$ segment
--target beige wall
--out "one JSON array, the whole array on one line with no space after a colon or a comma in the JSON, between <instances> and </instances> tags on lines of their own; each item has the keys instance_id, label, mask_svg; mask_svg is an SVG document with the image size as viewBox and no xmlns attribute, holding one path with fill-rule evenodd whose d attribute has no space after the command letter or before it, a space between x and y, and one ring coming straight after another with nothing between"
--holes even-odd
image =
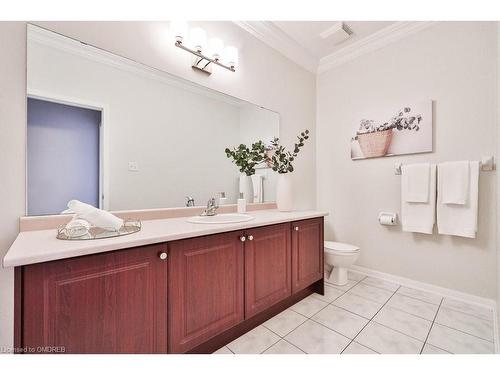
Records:
<instances>
[{"instance_id":1,"label":"beige wall","mask_svg":"<svg viewBox=\"0 0 500 375\"><path fill-rule=\"evenodd\" d=\"M400 176L394 175L394 163L435 162L450 160L478 160L482 155L496 155L496 82L497 34L495 22L456 22L438 24L383 48L319 75L317 81L317 207L331 211L326 226L326 238L356 244L362 247L358 265L488 298L496 298L496 213L495 172L481 172L480 178L479 231L476 240L449 236L403 233L400 226L386 227L378 224L377 216L380 211L400 212ZM363 116L363 109L408 103L428 99L434 100L434 153L352 161L349 152L349 142L355 126Z\"/></svg>"},{"instance_id":2,"label":"beige wall","mask_svg":"<svg viewBox=\"0 0 500 375\"><path fill-rule=\"evenodd\" d=\"M167 23L153 22L40 22L39 25L179 76L206 86L260 105L280 113L280 134L285 142L293 142L297 133L306 128L311 129L314 135L315 119L315 77L248 34L230 22L209 22L199 23L207 32L237 46L240 51L240 66L235 74L216 67L211 77L199 74L191 69L191 55L172 46L166 35L168 27ZM5 176L0 184L1 193L0 236L0 256L4 255L17 233L17 218L24 213L25 139L25 72L26 68L25 51L25 23L10 23L0 22L0 84L0 124L2 132L0 139L0 153ZM312 208L315 204L315 136L297 159L297 171L294 175L295 183L295 202L297 208ZM11 269L0 269L0 276L0 345L12 345L13 282Z\"/></svg>"},{"instance_id":3,"label":"beige wall","mask_svg":"<svg viewBox=\"0 0 500 375\"><path fill-rule=\"evenodd\" d=\"M2 258L18 232L18 218L25 212L25 123L26 111L25 90L26 64L25 49L26 41L25 24L21 22L0 22L0 124L0 162L3 166L2 177L0 183L0 254ZM12 344L13 332L13 269L0 269L0 347Z\"/></svg>"},{"instance_id":4,"label":"beige wall","mask_svg":"<svg viewBox=\"0 0 500 375\"><path fill-rule=\"evenodd\" d=\"M497 316L497 323L500 322L500 233L499 229L500 217L500 174L497 172L497 190L496 188L497 196L497 241ZM497 155L500 155L500 22L497 22ZM498 331L498 337L500 337L500 323L497 327ZM499 348L499 343L497 343L497 351Z\"/></svg>"}]
</instances>

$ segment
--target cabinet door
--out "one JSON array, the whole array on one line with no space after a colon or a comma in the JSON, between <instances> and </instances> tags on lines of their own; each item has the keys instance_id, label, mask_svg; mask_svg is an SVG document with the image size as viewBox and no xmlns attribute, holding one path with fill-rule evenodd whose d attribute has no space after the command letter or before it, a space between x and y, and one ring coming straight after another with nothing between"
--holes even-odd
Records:
<instances>
[{"instance_id":1,"label":"cabinet door","mask_svg":"<svg viewBox=\"0 0 500 375\"><path fill-rule=\"evenodd\" d=\"M262 311L283 299L291 295L291 238L290 223L258 228L248 230L247 240L245 243L245 293L246 299L245 318L248 318Z\"/></svg>"},{"instance_id":2,"label":"cabinet door","mask_svg":"<svg viewBox=\"0 0 500 375\"><path fill-rule=\"evenodd\" d=\"M181 353L193 348L215 335L235 325L243 320L244 316L243 277L243 243L240 239L242 233L233 232L177 241L169 243L169 296L170 300L169 311L169 351L173 353Z\"/></svg>"},{"instance_id":3,"label":"cabinet door","mask_svg":"<svg viewBox=\"0 0 500 375\"><path fill-rule=\"evenodd\" d=\"M305 288L315 282L323 278L324 267L323 264L323 218L315 218L292 223L292 292L294 293Z\"/></svg>"},{"instance_id":4,"label":"cabinet door","mask_svg":"<svg viewBox=\"0 0 500 375\"><path fill-rule=\"evenodd\" d=\"M41 347L62 347L66 353L167 353L167 262L160 259L159 253L166 250L166 244L147 246L112 252L25 266L23 270L23 312L22 345L37 351Z\"/></svg>"}]
</instances>

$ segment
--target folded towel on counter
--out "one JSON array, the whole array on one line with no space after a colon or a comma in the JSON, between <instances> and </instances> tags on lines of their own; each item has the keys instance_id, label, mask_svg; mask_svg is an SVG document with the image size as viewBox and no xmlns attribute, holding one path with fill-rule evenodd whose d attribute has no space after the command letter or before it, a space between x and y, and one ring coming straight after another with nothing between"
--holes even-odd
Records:
<instances>
[{"instance_id":1,"label":"folded towel on counter","mask_svg":"<svg viewBox=\"0 0 500 375\"><path fill-rule=\"evenodd\" d=\"M430 176L430 163L423 163L419 164L402 165L402 190L403 198L406 202L423 203L427 203L429 200Z\"/></svg>"},{"instance_id":2,"label":"folded towel on counter","mask_svg":"<svg viewBox=\"0 0 500 375\"><path fill-rule=\"evenodd\" d=\"M68 208L75 212L75 218L85 220L94 226L104 228L111 228L115 230L119 230L123 224L123 220L108 212L94 207L88 204L81 202L77 200L71 200L68 204Z\"/></svg>"},{"instance_id":3,"label":"folded towel on counter","mask_svg":"<svg viewBox=\"0 0 500 375\"><path fill-rule=\"evenodd\" d=\"M405 200L406 190L406 184L405 179L402 179L401 188L402 188L401 197L401 218L403 231L423 233L428 234L432 234L435 221L436 195L436 164L429 164L429 173L428 196L426 202L409 202Z\"/></svg>"},{"instance_id":4,"label":"folded towel on counter","mask_svg":"<svg viewBox=\"0 0 500 375\"><path fill-rule=\"evenodd\" d=\"M471 238L475 238L477 231L478 207L479 173L480 166L478 161L469 161L468 192L465 204L450 204L444 202L445 193L444 189L450 185L446 182L447 174L441 174L441 168L439 169L438 182L437 222L439 234L443 234L459 236Z\"/></svg>"},{"instance_id":5,"label":"folded towel on counter","mask_svg":"<svg viewBox=\"0 0 500 375\"><path fill-rule=\"evenodd\" d=\"M458 161L456 162L446 162L438 165L438 174L440 182L440 190L441 202L444 204L455 204L464 205L467 203L469 194L470 172L470 161Z\"/></svg>"}]
</instances>

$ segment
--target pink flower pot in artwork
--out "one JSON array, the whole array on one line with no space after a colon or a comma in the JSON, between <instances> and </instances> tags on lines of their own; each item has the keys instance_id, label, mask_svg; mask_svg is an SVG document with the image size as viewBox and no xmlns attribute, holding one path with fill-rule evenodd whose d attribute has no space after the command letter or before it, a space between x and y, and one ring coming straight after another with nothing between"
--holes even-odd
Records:
<instances>
[{"instance_id":1,"label":"pink flower pot in artwork","mask_svg":"<svg viewBox=\"0 0 500 375\"><path fill-rule=\"evenodd\" d=\"M371 132L367 133L357 134L357 139L360 146L362 152L365 158L380 157L386 155L392 140L393 130L389 129L387 130Z\"/></svg>"}]
</instances>

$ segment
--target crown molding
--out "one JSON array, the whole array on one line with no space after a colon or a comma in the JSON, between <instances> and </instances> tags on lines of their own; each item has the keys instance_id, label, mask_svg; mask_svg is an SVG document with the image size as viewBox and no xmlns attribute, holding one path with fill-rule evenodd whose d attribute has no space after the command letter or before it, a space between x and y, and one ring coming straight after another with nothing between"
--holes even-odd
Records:
<instances>
[{"instance_id":1,"label":"crown molding","mask_svg":"<svg viewBox=\"0 0 500 375\"><path fill-rule=\"evenodd\" d=\"M319 74L341 65L357 58L370 52L377 50L406 37L416 33L437 23L433 21L399 21L384 28L341 49L331 54L320 59L317 73Z\"/></svg>"},{"instance_id":2,"label":"crown molding","mask_svg":"<svg viewBox=\"0 0 500 375\"><path fill-rule=\"evenodd\" d=\"M311 55L311 53L292 38L276 26L270 21L234 21L235 24L255 37L297 64L312 73L316 73L319 64L319 60Z\"/></svg>"},{"instance_id":3,"label":"crown molding","mask_svg":"<svg viewBox=\"0 0 500 375\"><path fill-rule=\"evenodd\" d=\"M206 87L194 82L185 79L125 57L118 55L69 37L57 33L32 24L27 24L27 35L28 43L33 42L79 57L115 68L128 73L133 74L142 78L152 80L178 88L235 106L241 107L250 103L243 100Z\"/></svg>"},{"instance_id":4,"label":"crown molding","mask_svg":"<svg viewBox=\"0 0 500 375\"><path fill-rule=\"evenodd\" d=\"M304 68L310 72L320 74L328 70L341 65L373 51L384 47L390 44L422 30L436 23L432 21L398 21L370 35L344 47L333 53L318 60L312 56L310 52L276 26L270 21L235 21L234 23L244 30Z\"/></svg>"}]
</instances>

